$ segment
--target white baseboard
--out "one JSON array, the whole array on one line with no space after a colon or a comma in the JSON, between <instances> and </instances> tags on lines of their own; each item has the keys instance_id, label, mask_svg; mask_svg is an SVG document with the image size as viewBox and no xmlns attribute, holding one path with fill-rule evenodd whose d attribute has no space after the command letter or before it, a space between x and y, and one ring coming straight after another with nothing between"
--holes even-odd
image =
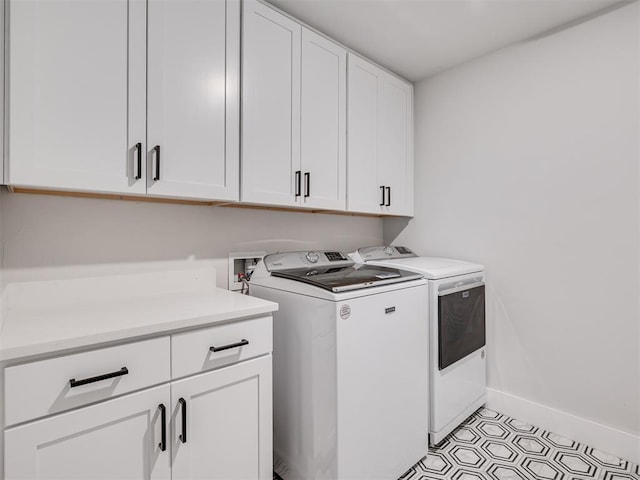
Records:
<instances>
[{"instance_id":1,"label":"white baseboard","mask_svg":"<svg viewBox=\"0 0 640 480\"><path fill-rule=\"evenodd\" d=\"M565 412L515 396L507 393L492 389L488 389L488 397L487 408L491 409L573 440L632 462L640 465L640 436L626 432Z\"/></svg>"}]
</instances>

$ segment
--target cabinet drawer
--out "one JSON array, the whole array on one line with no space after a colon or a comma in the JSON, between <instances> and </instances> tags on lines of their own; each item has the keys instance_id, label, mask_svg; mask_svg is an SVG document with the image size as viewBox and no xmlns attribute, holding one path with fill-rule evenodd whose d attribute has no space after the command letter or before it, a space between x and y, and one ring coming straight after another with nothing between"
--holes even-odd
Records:
<instances>
[{"instance_id":1,"label":"cabinet drawer","mask_svg":"<svg viewBox=\"0 0 640 480\"><path fill-rule=\"evenodd\" d=\"M11 367L5 369L5 418L7 426L113 397L124 393L165 382L170 379L170 338L166 337L143 341L54 358Z\"/></svg>"},{"instance_id":2,"label":"cabinet drawer","mask_svg":"<svg viewBox=\"0 0 640 480\"><path fill-rule=\"evenodd\" d=\"M231 364L271 352L272 348L272 316L268 316L249 320L240 321L176 335L172 335L172 378L177 378Z\"/></svg>"}]
</instances>

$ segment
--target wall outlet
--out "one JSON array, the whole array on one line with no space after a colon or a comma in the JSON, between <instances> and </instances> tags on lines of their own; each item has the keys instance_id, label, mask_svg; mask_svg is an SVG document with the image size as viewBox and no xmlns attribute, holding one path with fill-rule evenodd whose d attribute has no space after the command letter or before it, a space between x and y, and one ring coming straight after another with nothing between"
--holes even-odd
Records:
<instances>
[{"instance_id":1,"label":"wall outlet","mask_svg":"<svg viewBox=\"0 0 640 480\"><path fill-rule=\"evenodd\" d=\"M257 264L266 254L266 252L229 252L229 290L236 291L242 289L242 283L240 280L240 276L253 272L253 270Z\"/></svg>"}]
</instances>

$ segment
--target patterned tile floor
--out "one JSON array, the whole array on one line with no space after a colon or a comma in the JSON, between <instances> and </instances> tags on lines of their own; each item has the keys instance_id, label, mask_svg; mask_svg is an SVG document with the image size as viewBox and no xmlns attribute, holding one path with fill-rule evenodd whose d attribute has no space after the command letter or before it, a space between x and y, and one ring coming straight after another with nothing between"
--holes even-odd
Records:
<instances>
[{"instance_id":1,"label":"patterned tile floor","mask_svg":"<svg viewBox=\"0 0 640 480\"><path fill-rule=\"evenodd\" d=\"M568 439L490 410L482 408L476 412L435 449L430 449L426 457L408 471L400 480L486 480L640 480L640 470L639 466Z\"/></svg>"},{"instance_id":2,"label":"patterned tile floor","mask_svg":"<svg viewBox=\"0 0 640 480\"><path fill-rule=\"evenodd\" d=\"M410 469L400 480L595 480L640 480L640 467L629 462L493 411L481 408L468 419L436 448L430 448L426 457ZM286 480L286 466L276 461L275 470ZM280 480L278 474L274 471L274 480Z\"/></svg>"}]
</instances>

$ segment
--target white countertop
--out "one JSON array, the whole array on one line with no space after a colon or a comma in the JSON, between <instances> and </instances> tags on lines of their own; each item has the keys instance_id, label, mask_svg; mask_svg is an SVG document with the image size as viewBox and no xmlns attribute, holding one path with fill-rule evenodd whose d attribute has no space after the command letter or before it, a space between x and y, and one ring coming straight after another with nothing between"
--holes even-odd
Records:
<instances>
[{"instance_id":1,"label":"white countertop","mask_svg":"<svg viewBox=\"0 0 640 480\"><path fill-rule=\"evenodd\" d=\"M18 284L3 296L2 323L0 333L0 361L13 360L70 349L88 347L103 343L130 339L269 313L278 310L278 304L216 287L210 283L216 272L200 271L195 275L188 271L189 281L185 281L185 272L174 275L170 272L163 272L157 282L153 283L158 274L139 276L120 276ZM86 293L98 285L100 292ZM138 285L138 289L131 289L132 285Z\"/></svg>"}]
</instances>

